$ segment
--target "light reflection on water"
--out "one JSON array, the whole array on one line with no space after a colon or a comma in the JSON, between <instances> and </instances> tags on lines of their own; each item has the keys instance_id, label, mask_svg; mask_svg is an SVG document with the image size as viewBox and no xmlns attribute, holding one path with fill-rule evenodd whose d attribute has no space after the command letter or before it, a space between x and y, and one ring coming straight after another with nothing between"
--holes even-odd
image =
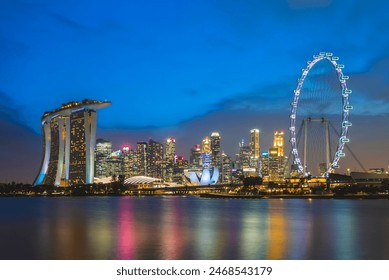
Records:
<instances>
[{"instance_id":1,"label":"light reflection on water","mask_svg":"<svg viewBox=\"0 0 389 280\"><path fill-rule=\"evenodd\" d=\"M301 199L279 200L215 200L192 197L94 197L4 198L0 199L0 259L7 259L389 259L389 200L314 200L310 201Z\"/></svg>"}]
</instances>

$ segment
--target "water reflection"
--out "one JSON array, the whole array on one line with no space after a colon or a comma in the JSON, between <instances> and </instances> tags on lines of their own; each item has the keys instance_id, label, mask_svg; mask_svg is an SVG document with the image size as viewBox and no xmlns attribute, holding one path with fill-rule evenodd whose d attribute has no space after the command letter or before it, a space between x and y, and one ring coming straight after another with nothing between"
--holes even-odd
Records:
<instances>
[{"instance_id":1,"label":"water reflection","mask_svg":"<svg viewBox=\"0 0 389 280\"><path fill-rule=\"evenodd\" d=\"M191 197L98 197L76 198L63 197L59 198L0 198L0 222L2 229L0 233L0 259L389 259L389 242L387 238L389 231L389 202L384 200L214 200Z\"/></svg>"}]
</instances>

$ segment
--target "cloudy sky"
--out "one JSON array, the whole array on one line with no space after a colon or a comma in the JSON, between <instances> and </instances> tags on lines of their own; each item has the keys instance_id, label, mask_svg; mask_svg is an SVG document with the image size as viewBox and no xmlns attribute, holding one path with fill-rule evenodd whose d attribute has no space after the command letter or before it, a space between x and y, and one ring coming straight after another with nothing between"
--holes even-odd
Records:
<instances>
[{"instance_id":1,"label":"cloudy sky","mask_svg":"<svg viewBox=\"0 0 389 280\"><path fill-rule=\"evenodd\" d=\"M350 99L354 109L351 118L353 126L350 132L350 147L367 168L389 166L389 24L388 1L341 0L285 0L271 1L249 0L148 1L44 0L0 0L0 181L32 181L38 171L42 155L42 139L40 121L43 112L57 108L63 103L87 98L112 101L112 106L99 111L97 136L111 139L117 148L124 144L136 145L137 141L152 139L162 141L169 136L176 137L178 153L187 156L191 147L213 131L219 131L222 137L222 149L232 156L237 152L238 143L243 136L247 142L250 128L261 129L261 150L265 151L271 144L272 134L279 129L288 130L290 105L296 83L307 60L320 51L329 51L340 57L339 62L345 65L344 73L351 77L347 85L354 91ZM350 156L340 163L344 168L361 169Z\"/></svg>"}]
</instances>

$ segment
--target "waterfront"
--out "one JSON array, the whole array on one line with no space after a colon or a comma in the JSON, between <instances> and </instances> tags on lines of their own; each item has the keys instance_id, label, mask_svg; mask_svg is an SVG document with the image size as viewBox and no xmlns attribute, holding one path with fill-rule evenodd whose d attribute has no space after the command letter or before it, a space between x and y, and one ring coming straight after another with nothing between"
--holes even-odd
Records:
<instances>
[{"instance_id":1,"label":"waterfront","mask_svg":"<svg viewBox=\"0 0 389 280\"><path fill-rule=\"evenodd\" d=\"M388 200L312 200L304 199L270 200L205 199L196 197L174 197L0 197L0 235L0 259L389 259L389 205Z\"/></svg>"}]
</instances>

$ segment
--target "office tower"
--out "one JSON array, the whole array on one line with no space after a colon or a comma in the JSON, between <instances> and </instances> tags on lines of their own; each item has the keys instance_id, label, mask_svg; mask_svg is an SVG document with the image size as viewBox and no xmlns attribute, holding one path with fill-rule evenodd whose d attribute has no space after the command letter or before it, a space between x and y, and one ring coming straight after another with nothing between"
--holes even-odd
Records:
<instances>
[{"instance_id":1,"label":"office tower","mask_svg":"<svg viewBox=\"0 0 389 280\"><path fill-rule=\"evenodd\" d=\"M273 147L278 149L277 154L278 156L283 157L284 155L284 132L282 131L275 131L274 136L274 143Z\"/></svg>"},{"instance_id":2,"label":"office tower","mask_svg":"<svg viewBox=\"0 0 389 280\"><path fill-rule=\"evenodd\" d=\"M106 177L112 176L112 178L119 178L119 176L124 175L124 156L122 150L119 150L112 152L107 159L107 166Z\"/></svg>"},{"instance_id":3,"label":"office tower","mask_svg":"<svg viewBox=\"0 0 389 280\"><path fill-rule=\"evenodd\" d=\"M175 155L176 141L173 137L169 137L166 141L165 152L165 160L168 162L174 162Z\"/></svg>"},{"instance_id":4,"label":"office tower","mask_svg":"<svg viewBox=\"0 0 389 280\"><path fill-rule=\"evenodd\" d=\"M146 176L147 174L147 168L148 164L147 159L148 159L147 146L148 146L147 142L138 142L137 145L137 155L138 175Z\"/></svg>"},{"instance_id":5,"label":"office tower","mask_svg":"<svg viewBox=\"0 0 389 280\"><path fill-rule=\"evenodd\" d=\"M236 160L237 168L242 169L250 168L251 151L250 146L246 146L243 139L242 140L239 144L239 152L238 152Z\"/></svg>"},{"instance_id":6,"label":"office tower","mask_svg":"<svg viewBox=\"0 0 389 280\"><path fill-rule=\"evenodd\" d=\"M201 163L203 169L208 169L210 168L211 160L211 141L209 137L207 135L202 141L201 152L202 156Z\"/></svg>"},{"instance_id":7,"label":"office tower","mask_svg":"<svg viewBox=\"0 0 389 280\"><path fill-rule=\"evenodd\" d=\"M250 157L250 166L257 169L258 167L259 160L260 156L260 134L259 129L251 129L250 132L250 140L249 144L251 156Z\"/></svg>"},{"instance_id":8,"label":"office tower","mask_svg":"<svg viewBox=\"0 0 389 280\"><path fill-rule=\"evenodd\" d=\"M148 160L147 175L151 177L158 178L162 178L163 176L163 162L164 158L163 153L163 144L155 141L151 139L149 139L148 148Z\"/></svg>"},{"instance_id":9,"label":"office tower","mask_svg":"<svg viewBox=\"0 0 389 280\"><path fill-rule=\"evenodd\" d=\"M221 153L220 146L221 138L219 133L217 132L212 132L211 137L211 166L213 167L217 167L220 171L221 169Z\"/></svg>"},{"instance_id":10,"label":"office tower","mask_svg":"<svg viewBox=\"0 0 389 280\"><path fill-rule=\"evenodd\" d=\"M96 141L95 156L95 177L100 178L106 177L107 169L107 160L110 155L112 152L112 142L104 139L97 139Z\"/></svg>"},{"instance_id":11,"label":"office tower","mask_svg":"<svg viewBox=\"0 0 389 280\"><path fill-rule=\"evenodd\" d=\"M45 112L41 119L44 143L44 152L40 171L35 180L33 185L48 184L46 185L66 186L76 184L88 184L93 183L94 175L96 132L96 127L97 115L96 110L111 105L111 102L103 102L85 99L81 102L72 102L64 104L59 108L49 112Z\"/></svg>"},{"instance_id":12,"label":"office tower","mask_svg":"<svg viewBox=\"0 0 389 280\"><path fill-rule=\"evenodd\" d=\"M163 169L163 178L165 181L172 182L173 180L173 175L175 163L175 155L176 141L173 137L169 137L166 141L165 146L165 159Z\"/></svg>"},{"instance_id":13,"label":"office tower","mask_svg":"<svg viewBox=\"0 0 389 280\"><path fill-rule=\"evenodd\" d=\"M232 181L231 175L232 171L232 161L230 157L223 152L222 153L222 167L221 172L222 176L221 181L223 183L231 183Z\"/></svg>"},{"instance_id":14,"label":"office tower","mask_svg":"<svg viewBox=\"0 0 389 280\"><path fill-rule=\"evenodd\" d=\"M190 159L190 168L200 168L201 166L201 151L200 144L196 144L191 150Z\"/></svg>"},{"instance_id":15,"label":"office tower","mask_svg":"<svg viewBox=\"0 0 389 280\"><path fill-rule=\"evenodd\" d=\"M137 152L132 149L128 146L124 146L122 149L123 155L123 172L125 179L135 176L138 174Z\"/></svg>"},{"instance_id":16,"label":"office tower","mask_svg":"<svg viewBox=\"0 0 389 280\"><path fill-rule=\"evenodd\" d=\"M278 147L271 147L273 148L269 148L269 154L268 158L269 168L268 174L269 172L269 181L277 181L279 180L280 164L280 157L278 156L279 152L279 151Z\"/></svg>"},{"instance_id":17,"label":"office tower","mask_svg":"<svg viewBox=\"0 0 389 280\"><path fill-rule=\"evenodd\" d=\"M261 170L260 170L262 177L262 178L266 179L264 178L268 179L269 175L269 152L263 152L262 154L261 152L260 165Z\"/></svg>"}]
</instances>

